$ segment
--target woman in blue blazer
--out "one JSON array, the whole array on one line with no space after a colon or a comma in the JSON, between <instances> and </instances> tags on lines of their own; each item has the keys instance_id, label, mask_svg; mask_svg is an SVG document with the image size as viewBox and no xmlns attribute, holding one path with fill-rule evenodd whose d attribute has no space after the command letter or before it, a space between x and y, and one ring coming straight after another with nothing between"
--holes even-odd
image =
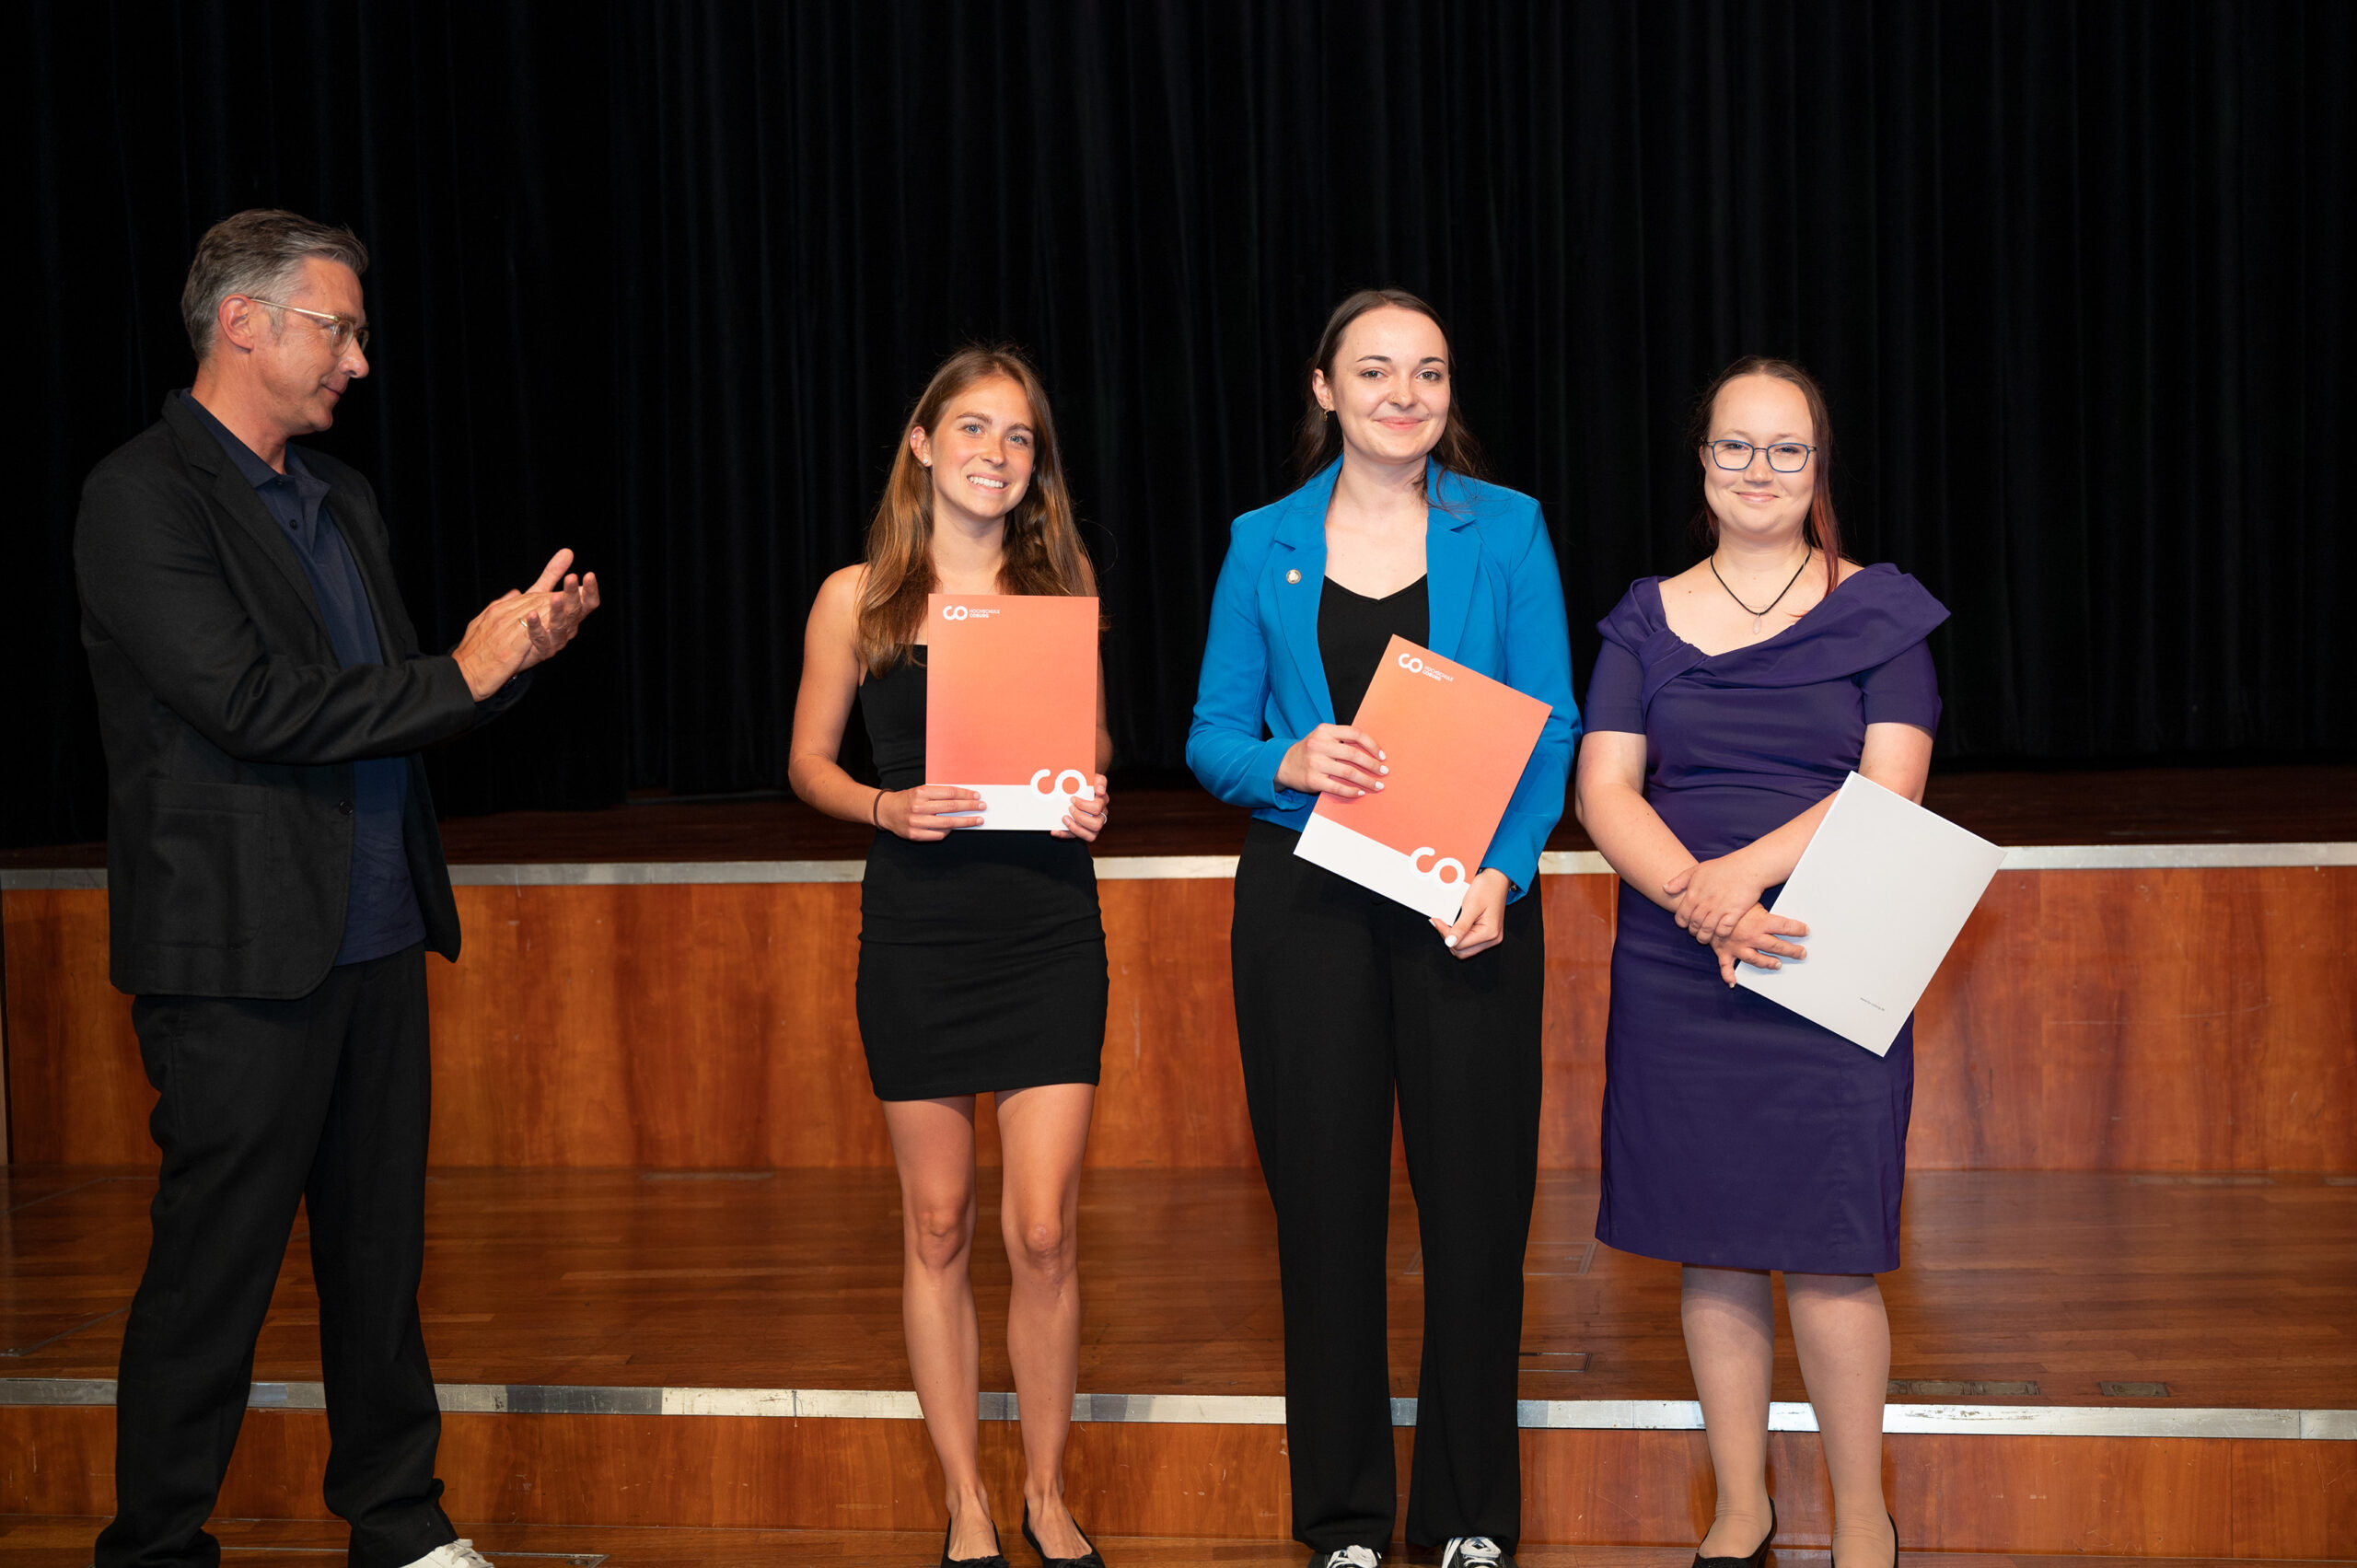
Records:
<instances>
[{"instance_id":1,"label":"woman in blue blazer","mask_svg":"<svg viewBox=\"0 0 2357 1568\"><path fill-rule=\"evenodd\" d=\"M1190 768L1214 795L1255 810L1237 875L1231 956L1242 1058L1258 1151L1278 1219L1295 1533L1323 1565L1371 1567L1390 1541L1396 1504L1384 1295L1394 1090L1420 1216L1426 1317L1406 1536L1443 1549L1446 1566L1508 1563L1520 1527L1516 1397L1524 1256L1536 1178L1544 935L1535 886L1541 846L1561 815L1577 727L1560 576L1547 529L1533 499L1480 481L1479 453L1453 401L1448 341L1429 305L1389 289L1353 295L1332 315L1312 363L1295 494L1237 519L1217 587L1188 751ZM1318 794L1380 791L1392 767L1380 738L1349 724L1394 633L1541 699L1553 711L1454 924L1428 919L1292 854Z\"/></svg>"}]
</instances>

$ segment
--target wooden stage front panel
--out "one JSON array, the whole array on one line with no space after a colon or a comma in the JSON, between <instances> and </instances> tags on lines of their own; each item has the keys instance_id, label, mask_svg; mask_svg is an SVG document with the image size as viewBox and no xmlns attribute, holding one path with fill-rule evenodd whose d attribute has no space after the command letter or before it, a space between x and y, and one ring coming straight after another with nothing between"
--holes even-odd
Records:
<instances>
[{"instance_id":1,"label":"wooden stage front panel","mask_svg":"<svg viewBox=\"0 0 2357 1568\"><path fill-rule=\"evenodd\" d=\"M1921 1007L1911 1164L1921 1168L2357 1171L2357 866L2002 872ZM456 968L430 960L435 1059L435 1157L440 1166L717 1168L888 1165L888 1150L860 1051L853 1005L859 891L855 883L461 887L467 952ZM1221 877L1103 881L1113 993L1090 1159L1097 1167L1243 1167L1254 1162L1236 1054L1226 946L1233 883ZM104 892L14 889L4 894L11 1158L36 1164L125 1164L153 1159L144 1121L149 1103L123 999L107 986ZM1595 1167L1615 880L1602 875L1544 877L1549 949L1543 1165L1573 1171Z\"/></svg>"}]
</instances>

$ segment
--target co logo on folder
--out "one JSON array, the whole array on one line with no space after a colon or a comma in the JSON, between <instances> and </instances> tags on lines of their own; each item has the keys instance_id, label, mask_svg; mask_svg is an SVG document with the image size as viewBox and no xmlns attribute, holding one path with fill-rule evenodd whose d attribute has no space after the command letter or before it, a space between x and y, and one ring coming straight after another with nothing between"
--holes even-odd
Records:
<instances>
[{"instance_id":1,"label":"co logo on folder","mask_svg":"<svg viewBox=\"0 0 2357 1568\"><path fill-rule=\"evenodd\" d=\"M1001 613L996 610L985 608L975 608L958 604L950 604L944 607L942 612L945 621L962 621L970 619L987 619Z\"/></svg>"},{"instance_id":2,"label":"co logo on folder","mask_svg":"<svg viewBox=\"0 0 2357 1568\"><path fill-rule=\"evenodd\" d=\"M1411 672L1423 675L1432 679L1453 682L1452 677L1437 669L1427 667L1421 657L1404 653L1397 656L1397 662L1399 667Z\"/></svg>"},{"instance_id":3,"label":"co logo on folder","mask_svg":"<svg viewBox=\"0 0 2357 1568\"><path fill-rule=\"evenodd\" d=\"M1447 886L1461 884L1466 881L1466 871L1462 863L1456 858L1440 856L1434 846L1419 846L1410 854L1411 865L1417 873ZM1428 865L1426 857L1435 857Z\"/></svg>"},{"instance_id":4,"label":"co logo on folder","mask_svg":"<svg viewBox=\"0 0 2357 1568\"><path fill-rule=\"evenodd\" d=\"M1088 780L1077 771L1067 769L1058 772L1043 768L1035 772L1030 781L1032 787L1043 795L1052 794L1059 790L1069 796L1077 796L1080 791L1087 786Z\"/></svg>"}]
</instances>

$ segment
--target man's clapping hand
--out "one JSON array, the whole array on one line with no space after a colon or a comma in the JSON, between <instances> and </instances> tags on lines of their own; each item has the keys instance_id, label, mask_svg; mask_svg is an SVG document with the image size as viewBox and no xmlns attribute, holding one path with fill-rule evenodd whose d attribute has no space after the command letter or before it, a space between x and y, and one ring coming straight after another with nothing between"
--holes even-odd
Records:
<instances>
[{"instance_id":1,"label":"man's clapping hand","mask_svg":"<svg viewBox=\"0 0 2357 1568\"><path fill-rule=\"evenodd\" d=\"M475 701L484 701L518 673L552 656L574 638L583 619L601 601L595 574L575 575L568 572L574 558L571 549L560 549L529 590L511 590L485 608L470 624L454 655Z\"/></svg>"}]
</instances>

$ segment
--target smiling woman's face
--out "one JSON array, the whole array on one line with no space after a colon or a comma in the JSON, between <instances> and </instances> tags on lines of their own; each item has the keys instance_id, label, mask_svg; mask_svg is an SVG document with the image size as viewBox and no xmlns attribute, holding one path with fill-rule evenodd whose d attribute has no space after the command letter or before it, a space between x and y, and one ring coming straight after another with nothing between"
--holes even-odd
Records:
<instances>
[{"instance_id":1,"label":"smiling woman's face","mask_svg":"<svg viewBox=\"0 0 2357 1568\"><path fill-rule=\"evenodd\" d=\"M1417 311L1388 306L1370 310L1352 321L1341 337L1330 379L1323 369L1313 371L1313 390L1320 404L1335 415L1346 448L1383 464L1421 463L1439 441L1446 428L1451 393L1447 343L1436 321Z\"/></svg>"},{"instance_id":2,"label":"smiling woman's face","mask_svg":"<svg viewBox=\"0 0 2357 1568\"><path fill-rule=\"evenodd\" d=\"M1036 449L1034 412L1021 386L1007 377L994 376L977 382L947 400L935 431L911 430L911 446L920 461L929 465L936 509L946 506L980 523L1004 517L1021 500L1032 476Z\"/></svg>"},{"instance_id":3,"label":"smiling woman's face","mask_svg":"<svg viewBox=\"0 0 2357 1568\"><path fill-rule=\"evenodd\" d=\"M1738 470L1722 468L1707 446L1696 455L1702 470L1704 497L1721 529L1762 543L1801 534L1814 496L1817 461L1813 451L1799 472L1780 472L1771 468L1767 448L1780 442L1815 445L1816 436L1806 398L1798 386L1776 377L1751 374L1729 381L1716 396L1709 426L1709 442L1742 441L1754 447L1747 466Z\"/></svg>"}]
</instances>

